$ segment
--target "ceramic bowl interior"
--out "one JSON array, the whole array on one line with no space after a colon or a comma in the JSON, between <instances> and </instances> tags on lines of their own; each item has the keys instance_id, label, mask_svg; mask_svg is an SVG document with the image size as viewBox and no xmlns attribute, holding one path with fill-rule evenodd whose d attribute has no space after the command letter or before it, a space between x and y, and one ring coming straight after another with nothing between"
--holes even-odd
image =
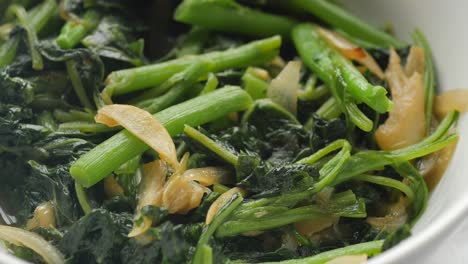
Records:
<instances>
[{"instance_id":1,"label":"ceramic bowl interior","mask_svg":"<svg viewBox=\"0 0 468 264\"><path fill-rule=\"evenodd\" d=\"M397 35L404 39L410 40L410 34L416 28L420 28L426 35L431 45L437 70L440 91L444 91L457 88L468 88L468 32L466 28L468 24L468 17L465 12L468 8L468 2L460 0L449 0L445 1L431 0L394 0L390 1L380 0L343 0L342 2L354 13L379 26L391 23ZM461 137L453 158L444 176L431 195L428 206L424 214L413 229L413 236L404 241L397 246L372 260L370 264L403 263L438 263L430 252L435 252L461 223L468 214L468 178L465 173L468 168L466 161L468 153L468 115L464 115L458 125L458 131Z\"/></svg>"},{"instance_id":2,"label":"ceramic bowl interior","mask_svg":"<svg viewBox=\"0 0 468 264\"><path fill-rule=\"evenodd\" d=\"M397 35L404 39L410 39L410 33L416 28L420 28L426 35L433 49L441 91L457 88L468 88L468 31L466 27L468 23L468 1L458 0L448 0L444 1L434 0L342 0L341 2L349 8L354 13L379 27L391 22ZM370 264L423 263L435 263L429 260L432 256L427 252L433 252L456 228L468 214L468 179L464 172L468 170L468 163L464 162L468 154L468 137L463 137L468 134L468 115L461 118L458 129L461 137L453 159L445 175L431 195L427 210L413 229L413 235L392 249L371 260ZM4 253L0 252L0 263L17 264L26 263Z\"/></svg>"}]
</instances>

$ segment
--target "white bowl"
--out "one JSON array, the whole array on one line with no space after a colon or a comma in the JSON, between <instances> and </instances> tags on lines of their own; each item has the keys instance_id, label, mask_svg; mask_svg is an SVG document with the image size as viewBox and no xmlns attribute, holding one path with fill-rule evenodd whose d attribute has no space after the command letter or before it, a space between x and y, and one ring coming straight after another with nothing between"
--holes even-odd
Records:
<instances>
[{"instance_id":1,"label":"white bowl","mask_svg":"<svg viewBox=\"0 0 468 264\"><path fill-rule=\"evenodd\" d=\"M436 63L440 85L439 89L443 91L455 88L468 88L468 31L466 27L468 23L468 1L462 0L391 0L341 0L345 5L356 14L377 25L383 25L388 22L392 23L397 34L402 38L407 39L414 28L420 28L426 35L432 47ZM468 252L464 252L463 245L458 245L459 258L455 259L455 255L446 255L443 260L434 258L434 254L440 246L446 244L450 236L468 214L468 178L464 172L468 170L468 164L464 162L464 158L468 156L468 137L461 136L455 155L444 177L431 195L427 210L414 228L412 236L398 245L370 261L370 264L437 263L467 263L462 260L463 253L468 259ZM24 262L4 253L0 252L0 264L24 264ZM468 135L468 116L464 116L459 123L458 132L462 135ZM465 248L468 244L468 241L465 241Z\"/></svg>"},{"instance_id":2,"label":"white bowl","mask_svg":"<svg viewBox=\"0 0 468 264\"><path fill-rule=\"evenodd\" d=\"M440 85L440 92L456 88L463 88L468 89L468 31L466 27L468 23L468 1L462 0L357 0L341 0L352 12L376 25L383 25L388 22L392 23L398 36L404 39L410 39L410 34L415 27L420 28L428 38L434 54ZM377 264L418 263L431 264L446 263L457 264L467 263L468 255L467 249L468 243L467 237L460 238L460 234L452 234L468 215L468 178L466 174L468 167L466 160L468 156L468 124L468 115L461 117L458 127L458 131L461 136L453 159L440 183L431 194L428 206L424 214L413 229L413 235L395 247L373 259L369 264ZM467 229L458 229L456 233L463 232L468 235Z\"/></svg>"}]
</instances>

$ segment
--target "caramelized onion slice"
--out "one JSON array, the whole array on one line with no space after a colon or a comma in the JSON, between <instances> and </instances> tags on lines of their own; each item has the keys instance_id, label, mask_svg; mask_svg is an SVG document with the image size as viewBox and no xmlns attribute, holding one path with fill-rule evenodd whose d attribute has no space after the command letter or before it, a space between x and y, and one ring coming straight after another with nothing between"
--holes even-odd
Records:
<instances>
[{"instance_id":1,"label":"caramelized onion slice","mask_svg":"<svg viewBox=\"0 0 468 264\"><path fill-rule=\"evenodd\" d=\"M450 90L441 94L436 96L435 98L434 111L438 119L443 119L450 111L456 110L460 112L464 112L468 111L468 89L453 89L455 90Z\"/></svg>"},{"instance_id":2,"label":"caramelized onion slice","mask_svg":"<svg viewBox=\"0 0 468 264\"><path fill-rule=\"evenodd\" d=\"M385 76L383 71L373 57L364 49L357 46L341 35L339 33L322 28L318 26L318 33L331 45L336 49L344 56L349 59L356 61L367 68L368 70L381 79L384 79Z\"/></svg>"},{"instance_id":3,"label":"caramelized onion slice","mask_svg":"<svg viewBox=\"0 0 468 264\"><path fill-rule=\"evenodd\" d=\"M400 227L404 225L407 221L408 216L406 210L407 204L407 200L404 198L400 198L399 202L394 204L389 207L385 216L381 217L368 217L366 221L371 225L379 230L385 230L389 232L395 231Z\"/></svg>"},{"instance_id":4,"label":"caramelized onion slice","mask_svg":"<svg viewBox=\"0 0 468 264\"><path fill-rule=\"evenodd\" d=\"M245 195L245 191L243 189L236 187L235 187L231 189L222 194L222 195L215 200L208 210L205 223L210 224L213 219L221 208L237 193L242 194L240 195Z\"/></svg>"},{"instance_id":5,"label":"caramelized onion slice","mask_svg":"<svg viewBox=\"0 0 468 264\"><path fill-rule=\"evenodd\" d=\"M46 202L42 203L35 208L33 217L27 222L26 227L27 230L31 230L35 228L40 227L47 228L56 226L55 213L54 207L52 202L48 201L50 202Z\"/></svg>"},{"instance_id":6,"label":"caramelized onion slice","mask_svg":"<svg viewBox=\"0 0 468 264\"><path fill-rule=\"evenodd\" d=\"M295 115L297 111L298 91L300 83L300 79L301 61L290 61L283 69L278 75L277 77L272 80L270 86L267 91L267 94L270 99L283 107Z\"/></svg>"},{"instance_id":7,"label":"caramelized onion slice","mask_svg":"<svg viewBox=\"0 0 468 264\"><path fill-rule=\"evenodd\" d=\"M139 213L142 208L148 205L160 206L162 200L163 188L166 180L167 168L165 162L161 160L157 160L146 164L143 167L143 172L142 179L140 183L139 197L137 206L136 211L136 218L140 217ZM143 222L138 225L135 223L131 231L128 235L128 237L135 237L143 234L151 227L152 223L151 219L143 216Z\"/></svg>"},{"instance_id":8,"label":"caramelized onion slice","mask_svg":"<svg viewBox=\"0 0 468 264\"><path fill-rule=\"evenodd\" d=\"M384 150L393 150L402 148L416 143L423 139L425 135L425 111L424 92L422 76L415 71L409 79L403 70L399 55L392 49L390 53L390 61L386 72L386 76L391 92L392 99L394 106L387 119L377 130L375 134L376 140L380 148Z\"/></svg>"},{"instance_id":9,"label":"caramelized onion slice","mask_svg":"<svg viewBox=\"0 0 468 264\"><path fill-rule=\"evenodd\" d=\"M449 164L456 149L457 142L448 145L444 148L434 153L429 156L424 158L423 164L430 168L427 168L423 175L426 183L428 187L429 191L433 190L444 174Z\"/></svg>"},{"instance_id":10,"label":"caramelized onion slice","mask_svg":"<svg viewBox=\"0 0 468 264\"><path fill-rule=\"evenodd\" d=\"M325 216L325 217L297 222L294 225L298 232L303 235L309 237L316 233L317 233L325 229L330 227L338 221L338 217L330 216Z\"/></svg>"},{"instance_id":11,"label":"caramelized onion slice","mask_svg":"<svg viewBox=\"0 0 468 264\"><path fill-rule=\"evenodd\" d=\"M215 183L226 184L232 183L232 179L230 177L230 171L225 168L215 167L205 167L201 168L197 168L188 170L182 176L190 180L199 182L202 186L210 186Z\"/></svg>"},{"instance_id":12,"label":"caramelized onion slice","mask_svg":"<svg viewBox=\"0 0 468 264\"><path fill-rule=\"evenodd\" d=\"M112 127L121 125L134 135L140 139L153 149L159 154L160 158L170 164L173 168L177 169L179 165L177 158L175 145L171 137L163 125L148 112L134 106L114 104L112 105L108 105L101 108L95 118L96 122Z\"/></svg>"},{"instance_id":13,"label":"caramelized onion slice","mask_svg":"<svg viewBox=\"0 0 468 264\"><path fill-rule=\"evenodd\" d=\"M19 246L23 246L28 248L32 250L42 257L45 262L49 264L61 264L65 263L64 257L62 255L57 249L40 236L38 234L18 228L8 226L0 225L0 239Z\"/></svg>"}]
</instances>

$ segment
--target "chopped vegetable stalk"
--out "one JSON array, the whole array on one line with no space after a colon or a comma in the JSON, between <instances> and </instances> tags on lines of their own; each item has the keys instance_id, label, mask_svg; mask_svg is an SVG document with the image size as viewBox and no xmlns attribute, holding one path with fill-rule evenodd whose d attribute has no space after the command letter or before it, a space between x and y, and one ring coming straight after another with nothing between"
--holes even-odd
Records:
<instances>
[{"instance_id":1,"label":"chopped vegetable stalk","mask_svg":"<svg viewBox=\"0 0 468 264\"><path fill-rule=\"evenodd\" d=\"M433 61L431 48L425 36L420 30L416 30L413 34L413 39L416 45L417 45L424 49L424 59L426 67L424 73L424 87L425 101L426 133L429 134L431 127L433 107L434 95L436 91L436 78L435 67Z\"/></svg>"},{"instance_id":2,"label":"chopped vegetable stalk","mask_svg":"<svg viewBox=\"0 0 468 264\"><path fill-rule=\"evenodd\" d=\"M351 255L341 256L333 259L325 263L326 264L363 264L367 263L367 254L362 254L360 255Z\"/></svg>"},{"instance_id":3,"label":"chopped vegetable stalk","mask_svg":"<svg viewBox=\"0 0 468 264\"><path fill-rule=\"evenodd\" d=\"M329 201L329 206L323 207L316 204L308 205L290 209L289 207L280 203L273 205L267 205L250 208L241 205L236 209L231 217L219 227L216 233L216 237L228 237L250 232L255 232L267 230L310 219L319 219L333 216L338 217L342 216L344 217L361 218L366 217L365 205L363 201L359 199L350 191L344 193L338 194Z\"/></svg>"},{"instance_id":4,"label":"chopped vegetable stalk","mask_svg":"<svg viewBox=\"0 0 468 264\"><path fill-rule=\"evenodd\" d=\"M260 37L264 37L276 35L281 35L284 37L289 37L290 31L297 22L295 20L277 15L266 13L242 6L233 0L186 0L178 6L174 16L177 21L191 24L215 30L229 32L240 33Z\"/></svg>"},{"instance_id":5,"label":"chopped vegetable stalk","mask_svg":"<svg viewBox=\"0 0 468 264\"><path fill-rule=\"evenodd\" d=\"M29 48L32 59L32 65L33 69L38 70L42 70L43 66L43 62L42 57L37 48L38 40L36 31L33 27L30 20L27 15L26 10L21 6L17 5L13 5L9 7L10 11L15 13L22 27L26 30Z\"/></svg>"},{"instance_id":6,"label":"chopped vegetable stalk","mask_svg":"<svg viewBox=\"0 0 468 264\"><path fill-rule=\"evenodd\" d=\"M250 96L238 87L225 87L208 94L192 99L164 110L154 115L163 124L170 135L176 135L183 131L184 125L188 125L197 126L209 122L226 115L231 112L241 111L247 109L252 103ZM85 187L90 187L104 178L121 165L132 158L142 153L149 148L145 143L127 131L122 131L101 144L91 151L83 156L71 166L70 171L72 176Z\"/></svg>"},{"instance_id":7,"label":"chopped vegetable stalk","mask_svg":"<svg viewBox=\"0 0 468 264\"><path fill-rule=\"evenodd\" d=\"M99 22L99 16L97 12L93 10L88 10L83 16L82 18L72 18L63 26L59 36L56 39L58 46L64 49L70 49L74 47L90 32L96 28Z\"/></svg>"},{"instance_id":8,"label":"chopped vegetable stalk","mask_svg":"<svg viewBox=\"0 0 468 264\"><path fill-rule=\"evenodd\" d=\"M88 201L87 195L85 189L77 182L75 182L75 190L78 200L79 203L83 212L85 215L89 214L92 210L92 208Z\"/></svg>"},{"instance_id":9,"label":"chopped vegetable stalk","mask_svg":"<svg viewBox=\"0 0 468 264\"><path fill-rule=\"evenodd\" d=\"M72 59L65 62L68 74L71 82L76 94L78 97L82 106L88 109L93 109L94 107L89 99L87 95L81 79L79 73L76 68L76 62Z\"/></svg>"},{"instance_id":10,"label":"chopped vegetable stalk","mask_svg":"<svg viewBox=\"0 0 468 264\"><path fill-rule=\"evenodd\" d=\"M386 97L387 92L383 87L371 85L353 65L349 61L336 51L327 46L327 45L317 32L316 26L309 24L302 24L295 27L292 34L294 43L299 54L306 65L329 87L335 86L338 79L343 78L345 90L349 92L351 96L359 102L363 102L373 109L380 113L384 113L390 110L392 106L391 101Z\"/></svg>"},{"instance_id":11,"label":"chopped vegetable stalk","mask_svg":"<svg viewBox=\"0 0 468 264\"><path fill-rule=\"evenodd\" d=\"M297 105L299 85L300 78L301 64L303 64L299 61L291 61L286 65L276 78L272 80L268 89L267 92L268 97L274 102L278 104L290 112L295 115L297 114Z\"/></svg>"},{"instance_id":12,"label":"chopped vegetable stalk","mask_svg":"<svg viewBox=\"0 0 468 264\"><path fill-rule=\"evenodd\" d=\"M207 245L210 239L219 227L225 220L239 205L243 199L240 194L234 194L228 202L219 210L215 216L213 221L209 225L205 226L196 247L192 263L198 264L205 263L203 257L203 247Z\"/></svg>"},{"instance_id":13,"label":"chopped vegetable stalk","mask_svg":"<svg viewBox=\"0 0 468 264\"><path fill-rule=\"evenodd\" d=\"M219 82L215 74L211 73L210 73L203 89L200 93L200 95L206 94L211 92L215 90L216 90L217 86L218 86Z\"/></svg>"},{"instance_id":14,"label":"chopped vegetable stalk","mask_svg":"<svg viewBox=\"0 0 468 264\"><path fill-rule=\"evenodd\" d=\"M168 107L177 102L182 100L193 87L196 82L201 78L206 76L209 72L212 65L209 62L197 61L180 73L185 77L178 82L165 94L161 96L143 101L138 103L137 106L142 108L149 112L154 114Z\"/></svg>"},{"instance_id":15,"label":"chopped vegetable stalk","mask_svg":"<svg viewBox=\"0 0 468 264\"><path fill-rule=\"evenodd\" d=\"M61 253L53 246L44 239L39 235L35 233L23 230L24 229L8 226L0 225L0 239L16 245L23 246L29 248L35 252L40 255L47 264L64 264L65 260Z\"/></svg>"},{"instance_id":16,"label":"chopped vegetable stalk","mask_svg":"<svg viewBox=\"0 0 468 264\"><path fill-rule=\"evenodd\" d=\"M177 159L175 144L165 127L154 117L149 113L136 107L129 105L119 105L115 104L111 105L105 106L98 110L96 117L96 122L105 124L110 127L121 126L144 142L158 153L161 159L165 161L175 169L179 169L179 163Z\"/></svg>"},{"instance_id":17,"label":"chopped vegetable stalk","mask_svg":"<svg viewBox=\"0 0 468 264\"><path fill-rule=\"evenodd\" d=\"M236 165L238 160L237 156L232 153L221 146L220 146L215 142L214 141L197 130L191 127L186 125L184 128L184 133L191 138L197 141L204 146L218 155L227 162L233 165Z\"/></svg>"},{"instance_id":18,"label":"chopped vegetable stalk","mask_svg":"<svg viewBox=\"0 0 468 264\"><path fill-rule=\"evenodd\" d=\"M277 262L266 262L262 264L271 264L275 263L286 264L300 264L304 263L311 264L323 264L340 256L354 255L361 254L366 254L369 256L373 256L378 254L382 251L382 247L384 242L383 240L374 240L376 241L367 242L353 245L328 251L318 254L314 256L301 259L295 259Z\"/></svg>"},{"instance_id":19,"label":"chopped vegetable stalk","mask_svg":"<svg viewBox=\"0 0 468 264\"><path fill-rule=\"evenodd\" d=\"M107 78L105 90L109 97L113 95L118 95L144 89L149 87L156 86L164 82L174 74L186 68L197 60L206 60L214 63L212 71L216 72L231 68L242 67L266 62L272 59L278 55L278 50L281 44L281 38L277 36L252 42L242 46L224 51L220 51L208 53L201 55L178 59L156 64L129 69L112 72Z\"/></svg>"},{"instance_id":20,"label":"chopped vegetable stalk","mask_svg":"<svg viewBox=\"0 0 468 264\"><path fill-rule=\"evenodd\" d=\"M406 75L401 65L399 56L392 48L391 52L389 65L386 74L391 91L393 101L395 105L394 109L390 111L389 116L385 123L379 127L375 133L376 141L381 149L386 150L394 150L409 146L422 140L426 133L426 129L424 111L424 91L422 77L418 72L413 72L410 76ZM409 65L414 64L408 61Z\"/></svg>"},{"instance_id":21,"label":"chopped vegetable stalk","mask_svg":"<svg viewBox=\"0 0 468 264\"><path fill-rule=\"evenodd\" d=\"M28 12L28 16L30 20L31 25L35 31L39 33L44 27L57 10L58 6L56 0L45 0L35 8Z\"/></svg>"},{"instance_id":22,"label":"chopped vegetable stalk","mask_svg":"<svg viewBox=\"0 0 468 264\"><path fill-rule=\"evenodd\" d=\"M323 20L332 26L340 29L351 35L378 46L388 48L392 46L396 48L403 48L407 45L403 41L399 40L392 36L368 24L357 17L349 13L335 4L325 0L291 0L286 3L291 7L303 11L309 12Z\"/></svg>"},{"instance_id":23,"label":"chopped vegetable stalk","mask_svg":"<svg viewBox=\"0 0 468 264\"><path fill-rule=\"evenodd\" d=\"M315 183L313 188L314 188L316 192L320 191L334 181L335 178L344 166L345 162L349 159L351 150L351 146L348 141L344 140L337 140L326 147L318 151L312 155L297 162L297 164L307 164L311 165L315 163L324 157L332 152L337 150L341 148L340 152L338 153L332 158L321 168L319 172L320 176L319 178L319 182Z\"/></svg>"}]
</instances>

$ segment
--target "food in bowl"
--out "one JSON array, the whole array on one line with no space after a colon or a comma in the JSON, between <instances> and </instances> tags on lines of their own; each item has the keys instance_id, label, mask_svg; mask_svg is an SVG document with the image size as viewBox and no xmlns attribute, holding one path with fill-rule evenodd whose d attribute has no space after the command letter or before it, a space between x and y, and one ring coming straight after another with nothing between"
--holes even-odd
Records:
<instances>
[{"instance_id":1,"label":"food in bowl","mask_svg":"<svg viewBox=\"0 0 468 264\"><path fill-rule=\"evenodd\" d=\"M429 45L420 31L415 31L413 44L405 43L387 32L376 29L327 1L273 1L185 0L174 10L174 20L191 26L172 25L178 36L171 49L144 50L144 41L151 41L155 36L142 37L156 25L137 17L150 4L118 3L112 1L65 1L59 4L48 0L34 5L12 3L7 7L0 55L2 94L1 210L4 223L0 228L0 238L11 253L30 262L63 263L222 263L227 262L360 263L405 239L425 207L429 187L433 188L450 158L458 137L453 129L460 112L467 107L461 90L435 97L436 82ZM158 8L176 3L156 2Z\"/></svg>"}]
</instances>

